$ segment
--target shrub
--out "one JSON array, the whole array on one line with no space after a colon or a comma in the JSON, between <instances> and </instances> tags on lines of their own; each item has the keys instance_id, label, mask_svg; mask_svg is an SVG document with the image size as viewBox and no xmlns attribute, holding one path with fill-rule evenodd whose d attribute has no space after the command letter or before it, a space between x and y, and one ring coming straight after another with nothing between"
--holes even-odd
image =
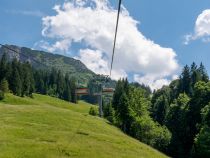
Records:
<instances>
[{"instance_id":1,"label":"shrub","mask_svg":"<svg viewBox=\"0 0 210 158\"><path fill-rule=\"evenodd\" d=\"M0 91L0 100L3 100L4 98L4 93L1 89Z\"/></svg>"},{"instance_id":2,"label":"shrub","mask_svg":"<svg viewBox=\"0 0 210 158\"><path fill-rule=\"evenodd\" d=\"M98 115L98 109L95 107L91 107L89 111L89 114L94 116Z\"/></svg>"},{"instance_id":3,"label":"shrub","mask_svg":"<svg viewBox=\"0 0 210 158\"><path fill-rule=\"evenodd\" d=\"M157 123L152 120L149 116L146 116L142 117L138 117L133 123L131 127L132 132L132 136L145 143L154 147L159 150L164 151L166 150L170 142L171 138L171 134L167 128L166 127L162 127Z\"/></svg>"}]
</instances>

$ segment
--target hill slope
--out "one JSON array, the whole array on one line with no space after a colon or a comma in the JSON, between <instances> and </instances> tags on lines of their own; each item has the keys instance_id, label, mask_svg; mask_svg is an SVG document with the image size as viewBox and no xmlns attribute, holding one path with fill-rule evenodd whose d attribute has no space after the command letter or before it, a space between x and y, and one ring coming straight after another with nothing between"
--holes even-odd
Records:
<instances>
[{"instance_id":1,"label":"hill slope","mask_svg":"<svg viewBox=\"0 0 210 158\"><path fill-rule=\"evenodd\" d=\"M4 47L1 47L0 50L0 55L1 57L3 53L7 53L10 60L14 59L12 58L17 58L18 60L22 62L29 61L32 65L33 67L37 68L46 69L50 69L53 67L59 70L61 70L65 73L69 73L73 76L78 77L84 79L90 79L88 78L95 74L90 70L79 60L72 58L56 54L54 54L42 51L34 50L24 47L20 47L13 45L4 45L7 47L17 51L19 53L16 53Z\"/></svg>"},{"instance_id":2,"label":"hill slope","mask_svg":"<svg viewBox=\"0 0 210 158\"><path fill-rule=\"evenodd\" d=\"M111 125L103 119L88 115L88 112L91 105L83 102L81 102L77 105L66 102L58 99L36 94L34 95L34 99L28 98L20 98L7 93L6 99L0 102L0 157L5 158L12 158L16 157L27 158L63 158L67 157L84 158L94 158L98 157L103 158L129 158L161 158L166 156L148 146L143 144L136 140L124 134L118 129Z\"/></svg>"}]
</instances>

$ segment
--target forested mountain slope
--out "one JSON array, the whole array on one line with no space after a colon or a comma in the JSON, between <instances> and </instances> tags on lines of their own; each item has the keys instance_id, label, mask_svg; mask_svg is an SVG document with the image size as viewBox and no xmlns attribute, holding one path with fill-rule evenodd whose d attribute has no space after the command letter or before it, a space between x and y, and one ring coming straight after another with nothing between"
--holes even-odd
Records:
<instances>
[{"instance_id":1,"label":"forested mountain slope","mask_svg":"<svg viewBox=\"0 0 210 158\"><path fill-rule=\"evenodd\" d=\"M16 53L13 51L3 47L0 48L0 58L6 52L10 60L17 58L19 61L24 62L29 61L33 67L38 68L45 69L49 69L55 68L58 70L62 70L64 74L67 73L68 73L73 76L78 77L85 80L88 79L94 75L94 73L90 70L79 60L77 60L73 58L51 53L45 52L43 51L33 50L29 48L16 46L14 45L5 45L5 46L17 51L19 53Z\"/></svg>"}]
</instances>

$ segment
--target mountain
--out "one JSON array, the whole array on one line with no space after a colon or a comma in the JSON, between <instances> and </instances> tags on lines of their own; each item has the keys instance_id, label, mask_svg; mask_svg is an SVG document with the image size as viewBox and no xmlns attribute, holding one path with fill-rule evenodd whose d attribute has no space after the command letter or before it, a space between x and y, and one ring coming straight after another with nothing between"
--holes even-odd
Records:
<instances>
[{"instance_id":1,"label":"mountain","mask_svg":"<svg viewBox=\"0 0 210 158\"><path fill-rule=\"evenodd\" d=\"M9 60L11 60L15 58L20 61L22 62L26 62L27 61L31 63L34 68L41 69L45 69L49 70L53 68L56 68L57 70L61 70L64 73L68 73L72 76L73 76L82 80L81 82L88 82L85 80L88 80L94 76L96 74L90 70L79 60L77 60L73 58L60 55L37 50L33 50L29 48L16 46L14 45L4 45L8 48L2 47L0 49L0 57L4 54L2 53L7 53L8 55ZM11 50L15 50L17 52L15 52Z\"/></svg>"}]
</instances>

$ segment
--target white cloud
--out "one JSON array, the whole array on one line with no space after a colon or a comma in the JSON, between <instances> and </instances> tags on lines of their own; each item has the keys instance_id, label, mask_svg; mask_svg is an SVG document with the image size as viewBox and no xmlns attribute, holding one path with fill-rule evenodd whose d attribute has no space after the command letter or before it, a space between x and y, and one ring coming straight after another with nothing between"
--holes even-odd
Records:
<instances>
[{"instance_id":1,"label":"white cloud","mask_svg":"<svg viewBox=\"0 0 210 158\"><path fill-rule=\"evenodd\" d=\"M47 16L43 18L43 27L42 34L45 38L54 39L58 41L66 40L70 43L69 47L75 43L84 44L82 45L87 48L79 51L81 52L77 55L77 58L83 61L87 66L89 68L97 73L101 73L108 74L111 60L113 42L116 20L117 10L112 8L107 0L100 1L98 0L76 0L74 1L66 2L62 5L56 5L54 8L56 15L52 16ZM146 38L138 29L139 22L129 15L129 12L123 7L120 17L116 48L112 77L117 78L125 76L128 74L142 74L143 77L154 76L148 78L150 82L147 83L156 88L152 84L160 85L166 82L162 82L166 77L174 75L179 67L176 58L176 54L173 49L162 47L151 40ZM62 46L57 45L56 49L60 47L65 51ZM52 45L52 52L54 49L55 45ZM47 45L48 51L51 45Z\"/></svg>"},{"instance_id":2,"label":"white cloud","mask_svg":"<svg viewBox=\"0 0 210 158\"><path fill-rule=\"evenodd\" d=\"M42 12L38 10L31 11L27 10L8 10L5 12L12 14L19 14L28 16L43 17L46 15Z\"/></svg>"},{"instance_id":3,"label":"white cloud","mask_svg":"<svg viewBox=\"0 0 210 158\"><path fill-rule=\"evenodd\" d=\"M202 39L203 42L210 42L210 9L206 9L208 10L205 10L198 16L196 21L195 24L194 32L193 34L189 34L185 36L185 40L184 44L189 44L189 42L193 40Z\"/></svg>"},{"instance_id":4,"label":"white cloud","mask_svg":"<svg viewBox=\"0 0 210 158\"><path fill-rule=\"evenodd\" d=\"M85 50L80 50L79 55L79 57L75 57L75 59L79 59L80 60L84 63L85 63L87 67L96 73L99 74L109 75L109 73L110 73L108 60L104 57L103 53L99 50L83 49ZM113 70L112 75L113 73L113 79L118 79L122 77L127 77L127 76L126 72L122 69L118 69L120 70Z\"/></svg>"},{"instance_id":5,"label":"white cloud","mask_svg":"<svg viewBox=\"0 0 210 158\"><path fill-rule=\"evenodd\" d=\"M138 82L142 84L150 85L150 87L152 90L161 88L164 85L169 85L171 80L158 77L158 76L152 74L148 74L143 76L141 76L137 74L135 74L134 77L134 81Z\"/></svg>"},{"instance_id":6,"label":"white cloud","mask_svg":"<svg viewBox=\"0 0 210 158\"><path fill-rule=\"evenodd\" d=\"M48 51L49 52L54 52L58 53L61 52L65 53L68 52L69 49L71 45L71 41L70 41L68 39L64 39L56 41L54 44L48 44L50 43L42 40L34 44L35 49L37 47L41 47L43 49Z\"/></svg>"}]
</instances>

